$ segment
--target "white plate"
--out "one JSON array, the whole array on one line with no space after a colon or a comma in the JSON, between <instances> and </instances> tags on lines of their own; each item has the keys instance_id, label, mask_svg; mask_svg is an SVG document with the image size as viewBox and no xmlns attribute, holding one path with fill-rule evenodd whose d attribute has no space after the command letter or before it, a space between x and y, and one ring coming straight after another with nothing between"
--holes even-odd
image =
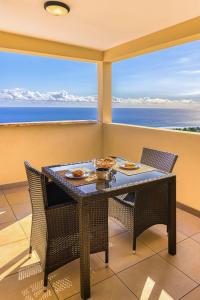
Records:
<instances>
[{"instance_id":1,"label":"white plate","mask_svg":"<svg viewBox=\"0 0 200 300\"><path fill-rule=\"evenodd\" d=\"M124 165L126 164L122 163L118 166L122 169L131 170L135 170L140 168L140 165L138 164L133 165L135 166L126 166Z\"/></svg>"},{"instance_id":2,"label":"white plate","mask_svg":"<svg viewBox=\"0 0 200 300\"><path fill-rule=\"evenodd\" d=\"M78 177L73 175L69 170L65 175L65 177L69 178L70 179L82 179L86 178L91 174L88 172L84 172L84 174L83 175Z\"/></svg>"}]
</instances>

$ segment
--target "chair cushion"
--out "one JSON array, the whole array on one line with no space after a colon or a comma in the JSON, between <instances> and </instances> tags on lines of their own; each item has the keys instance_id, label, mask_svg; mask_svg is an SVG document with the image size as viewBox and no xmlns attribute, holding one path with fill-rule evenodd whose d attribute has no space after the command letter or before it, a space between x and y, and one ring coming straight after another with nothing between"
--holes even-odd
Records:
<instances>
[{"instance_id":1,"label":"chair cushion","mask_svg":"<svg viewBox=\"0 0 200 300\"><path fill-rule=\"evenodd\" d=\"M133 206L136 204L134 203L135 199L135 193L133 192L134 193L122 194L124 195L115 196L114 199L121 203L125 205L132 206Z\"/></svg>"},{"instance_id":2,"label":"chair cushion","mask_svg":"<svg viewBox=\"0 0 200 300\"><path fill-rule=\"evenodd\" d=\"M71 203L75 203L75 200L73 199L65 192L58 186L53 182L48 182L46 186L47 197L48 207L49 207L61 204Z\"/></svg>"}]
</instances>

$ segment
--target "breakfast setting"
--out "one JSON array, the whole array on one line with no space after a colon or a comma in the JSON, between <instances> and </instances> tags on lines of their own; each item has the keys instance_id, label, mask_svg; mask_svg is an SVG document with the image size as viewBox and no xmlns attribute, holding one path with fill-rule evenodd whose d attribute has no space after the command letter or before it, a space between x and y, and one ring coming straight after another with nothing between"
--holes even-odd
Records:
<instances>
[{"instance_id":1,"label":"breakfast setting","mask_svg":"<svg viewBox=\"0 0 200 300\"><path fill-rule=\"evenodd\" d=\"M111 157L107 156L109 157L93 159L86 167L80 165L80 168L72 168L68 167L67 170L63 171L62 175L64 175L65 179L69 180L75 185L81 185L99 181L104 180L110 180L114 173L119 172L127 176L132 176L136 174L151 171L153 168L143 165L140 163L136 163L132 161L121 158Z\"/></svg>"},{"instance_id":2,"label":"breakfast setting","mask_svg":"<svg viewBox=\"0 0 200 300\"><path fill-rule=\"evenodd\" d=\"M98 179L101 180L109 179L108 178L108 176L111 170L116 163L116 161L115 159L110 157L105 157L107 158L95 159L93 160L93 164L91 167L91 169L86 168L82 168L68 169L65 175L66 178L71 179L79 180L83 179L87 179L86 182L90 181L94 181Z\"/></svg>"}]
</instances>

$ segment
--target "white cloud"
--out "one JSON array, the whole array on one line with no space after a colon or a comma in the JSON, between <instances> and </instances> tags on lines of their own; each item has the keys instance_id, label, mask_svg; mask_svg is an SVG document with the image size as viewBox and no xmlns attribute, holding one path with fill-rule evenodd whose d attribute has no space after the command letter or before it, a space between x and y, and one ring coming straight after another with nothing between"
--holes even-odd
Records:
<instances>
[{"instance_id":1,"label":"white cloud","mask_svg":"<svg viewBox=\"0 0 200 300\"><path fill-rule=\"evenodd\" d=\"M71 94L66 90L51 92L42 92L19 88L14 89L4 89L0 90L0 104L4 105L31 105L37 106L46 105L67 105L68 103L73 104L83 103L87 104L92 104L97 103L98 98L96 95L92 96L79 96ZM173 100L175 99L159 98L142 97L134 98L122 98L113 96L113 104L136 106L165 106L169 107L184 106L193 103L197 103L194 101L189 99ZM197 91L193 91L193 94L183 94L182 96L200 95L200 90Z\"/></svg>"},{"instance_id":2,"label":"white cloud","mask_svg":"<svg viewBox=\"0 0 200 300\"><path fill-rule=\"evenodd\" d=\"M70 94L69 92L65 90L52 92L45 92L33 91L21 88L17 88L13 89L6 89L0 90L0 99L5 100L12 100L18 102L22 101L22 102L26 101L28 103L32 102L51 101L72 102L87 102L91 103L97 101L97 96L78 96Z\"/></svg>"},{"instance_id":3,"label":"white cloud","mask_svg":"<svg viewBox=\"0 0 200 300\"><path fill-rule=\"evenodd\" d=\"M198 97L200 97L200 89L194 89L196 90L192 90L188 92L184 92L180 95L182 96L186 96L195 97L193 96Z\"/></svg>"},{"instance_id":4,"label":"white cloud","mask_svg":"<svg viewBox=\"0 0 200 300\"><path fill-rule=\"evenodd\" d=\"M177 63L182 64L184 64L190 62L191 58L186 56L187 57L182 57L177 60Z\"/></svg>"},{"instance_id":5,"label":"white cloud","mask_svg":"<svg viewBox=\"0 0 200 300\"><path fill-rule=\"evenodd\" d=\"M195 74L193 75L198 74L200 74L200 70L183 70L179 72L179 73L183 74L187 74L191 75Z\"/></svg>"},{"instance_id":6,"label":"white cloud","mask_svg":"<svg viewBox=\"0 0 200 300\"><path fill-rule=\"evenodd\" d=\"M189 104L194 103L194 101L190 99L173 100L165 98L150 98L146 97L138 98L125 98L113 97L113 102L116 103L126 104L139 105L160 105L173 106Z\"/></svg>"}]
</instances>

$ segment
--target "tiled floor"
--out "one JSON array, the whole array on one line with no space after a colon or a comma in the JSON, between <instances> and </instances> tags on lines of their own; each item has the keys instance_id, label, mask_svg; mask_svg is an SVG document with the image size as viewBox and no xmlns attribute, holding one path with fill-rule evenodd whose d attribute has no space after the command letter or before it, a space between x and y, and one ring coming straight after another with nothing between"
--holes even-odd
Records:
<instances>
[{"instance_id":1,"label":"tiled floor","mask_svg":"<svg viewBox=\"0 0 200 300\"><path fill-rule=\"evenodd\" d=\"M200 300L200 219L177 208L177 256L170 256L167 252L167 235L165 226L161 225L154 226L141 235L137 243L137 253L133 255L131 249L131 237L122 225L113 220L109 219L110 243L110 257L109 268L105 268L103 260L103 254L99 253L91 256L91 267L92 299L97 300L169 300L175 299L192 300ZM38 299L42 300L67 299L76 300L80 299L79 290L79 260L75 261L50 274L49 279L48 291L43 293L43 274L36 254L34 253L31 259L28 259L29 240L31 228L31 207L27 187L0 190L0 300L31 300Z\"/></svg>"}]
</instances>

